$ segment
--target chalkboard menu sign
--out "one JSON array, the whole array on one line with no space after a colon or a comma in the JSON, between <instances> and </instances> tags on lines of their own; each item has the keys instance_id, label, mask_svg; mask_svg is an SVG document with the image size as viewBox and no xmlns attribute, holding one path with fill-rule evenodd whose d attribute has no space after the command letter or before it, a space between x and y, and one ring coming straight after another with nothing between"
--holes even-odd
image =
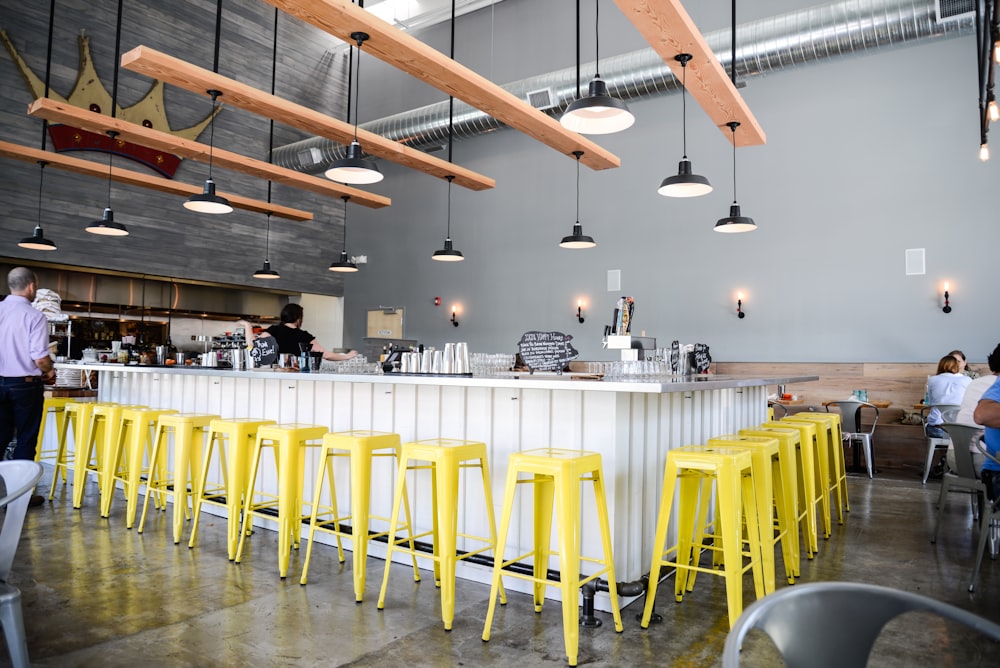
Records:
<instances>
[{"instance_id":1,"label":"chalkboard menu sign","mask_svg":"<svg viewBox=\"0 0 1000 668\"><path fill-rule=\"evenodd\" d=\"M518 344L520 357L532 373L536 370L554 370L561 371L569 361L577 358L580 353L569 344L573 336L553 331L549 332L531 331L523 334Z\"/></svg>"},{"instance_id":2,"label":"chalkboard menu sign","mask_svg":"<svg viewBox=\"0 0 1000 668\"><path fill-rule=\"evenodd\" d=\"M251 356L256 366L268 366L274 363L278 357L278 352L277 341L271 336L259 336L254 340L251 352Z\"/></svg>"}]
</instances>

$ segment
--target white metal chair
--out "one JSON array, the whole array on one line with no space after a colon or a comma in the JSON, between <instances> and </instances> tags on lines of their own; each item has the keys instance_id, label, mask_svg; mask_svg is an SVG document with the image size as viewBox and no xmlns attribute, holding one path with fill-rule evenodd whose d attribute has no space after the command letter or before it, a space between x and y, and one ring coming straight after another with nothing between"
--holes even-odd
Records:
<instances>
[{"instance_id":1,"label":"white metal chair","mask_svg":"<svg viewBox=\"0 0 1000 668\"><path fill-rule=\"evenodd\" d=\"M756 601L744 611L727 636L722 659L722 668L738 668L743 640L751 629L760 628L770 636L788 668L858 668L866 666L872 647L886 624L901 614L912 611L930 612L975 630L987 637L1000 642L1000 626L961 608L922 595L875 585L846 582L819 582L785 588Z\"/></svg>"},{"instance_id":2,"label":"white metal chair","mask_svg":"<svg viewBox=\"0 0 1000 668\"><path fill-rule=\"evenodd\" d=\"M879 415L879 411L877 407L867 402L845 400L834 402L838 407L842 415L841 423L842 437L844 441L858 442L864 450L866 465L869 478L873 478L873 438ZM862 411L865 407L874 411L874 418L868 431L862 430ZM828 413L831 406L827 406Z\"/></svg>"},{"instance_id":3,"label":"white metal chair","mask_svg":"<svg viewBox=\"0 0 1000 668\"><path fill-rule=\"evenodd\" d=\"M43 472L42 464L29 460L0 461L0 477L3 487L0 491L0 508L6 511L0 531L0 618L12 663L17 668L29 666L29 657L22 614L20 590L7 583L21 534L24 519L32 491Z\"/></svg>"},{"instance_id":4,"label":"white metal chair","mask_svg":"<svg viewBox=\"0 0 1000 668\"><path fill-rule=\"evenodd\" d=\"M986 490L973 461L973 452L977 451L974 444L983 436L983 429L977 426L952 423L944 423L940 426L950 435L954 448L955 469L944 473L938 503L938 512L931 543L936 542L943 515L944 503L948 491L960 490L972 493L972 506L974 519L979 517L979 501L985 501Z\"/></svg>"},{"instance_id":5,"label":"white metal chair","mask_svg":"<svg viewBox=\"0 0 1000 668\"><path fill-rule=\"evenodd\" d=\"M924 473L922 483L926 484L930 472L934 454L936 449L947 449L952 440L945 438L927 437L928 449ZM954 423L958 412L961 406L952 404L934 404L929 407L928 416L936 409L941 413L943 423Z\"/></svg>"}]
</instances>

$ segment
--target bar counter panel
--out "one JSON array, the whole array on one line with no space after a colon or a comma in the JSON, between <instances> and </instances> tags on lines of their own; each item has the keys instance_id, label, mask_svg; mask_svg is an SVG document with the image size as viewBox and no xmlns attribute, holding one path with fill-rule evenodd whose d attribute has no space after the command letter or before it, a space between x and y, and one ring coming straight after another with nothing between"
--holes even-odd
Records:
<instances>
[{"instance_id":1,"label":"bar counter panel","mask_svg":"<svg viewBox=\"0 0 1000 668\"><path fill-rule=\"evenodd\" d=\"M399 433L403 441L442 437L478 440L487 443L495 512L500 514L509 456L515 452L542 447L591 450L602 454L617 576L622 581L635 580L648 571L652 557L656 517L667 450L683 445L704 443L710 438L758 424L766 418L767 386L817 380L816 376L774 377L709 376L668 382L606 382L563 377L499 378L294 373L185 367L177 369L109 364L65 365L99 371L99 400L217 414L227 418L250 417L325 425L333 431L372 430ZM533 520L529 502L514 510L506 558L529 551ZM396 472L388 464L373 471L372 514L389 516ZM420 476L410 487L418 532L431 527L431 493L429 476ZM485 515L475 502L483 497L474 481L468 497L472 503L461 505L459 532L484 536ZM592 501L588 494L583 505L582 538L584 555L600 555L600 537ZM335 463L339 507L349 507L348 463ZM310 500L317 471L316 448L307 453L303 497ZM460 562L459 576L487 583L491 580L488 567ZM265 452L262 489L277 491L273 462ZM510 578L510 587L529 591L531 584ZM384 547L377 543L370 547L372 556L384 557ZM607 610L607 595L600 595L596 607ZM210 471L210 479L221 480L221 471ZM221 511L205 505L205 512Z\"/></svg>"}]
</instances>

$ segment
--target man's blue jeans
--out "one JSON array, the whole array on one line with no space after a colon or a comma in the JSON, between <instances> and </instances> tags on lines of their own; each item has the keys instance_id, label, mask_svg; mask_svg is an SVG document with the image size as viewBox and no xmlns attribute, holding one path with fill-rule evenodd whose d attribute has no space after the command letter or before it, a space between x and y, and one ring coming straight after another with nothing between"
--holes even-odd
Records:
<instances>
[{"instance_id":1,"label":"man's blue jeans","mask_svg":"<svg viewBox=\"0 0 1000 668\"><path fill-rule=\"evenodd\" d=\"M44 404L44 385L40 377L29 381L24 377L1 377L0 382L0 446L5 447L16 434L17 444L12 455L13 459L35 460L37 440Z\"/></svg>"}]
</instances>

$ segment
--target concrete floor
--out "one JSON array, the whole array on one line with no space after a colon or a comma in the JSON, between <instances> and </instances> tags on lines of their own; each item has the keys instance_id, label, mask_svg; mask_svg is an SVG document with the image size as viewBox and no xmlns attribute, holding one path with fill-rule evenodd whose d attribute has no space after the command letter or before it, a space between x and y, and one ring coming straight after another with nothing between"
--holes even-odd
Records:
<instances>
[{"instance_id":1,"label":"concrete floor","mask_svg":"<svg viewBox=\"0 0 1000 668\"><path fill-rule=\"evenodd\" d=\"M445 633L440 621L439 598L431 576L416 584L405 567L395 565L385 611L375 607L384 561L369 559L366 602L355 605L349 564L339 565L334 548L317 545L310 569L310 585L297 584L304 552L293 554L288 580L282 581L276 575L276 534L257 530L241 566L226 560L224 520L203 515L199 547L174 546L168 537L168 518L160 512L142 535L124 528L122 499L116 499L111 520L99 519L96 484L90 481L83 510L72 510L69 487L58 489L54 502L29 510L11 581L21 589L28 642L34 666L378 666L384 668L423 666L565 666L559 603L551 601L536 615L528 596L511 592L507 607L498 607L490 643L481 640L489 592L485 585L459 581L454 631ZM813 561L803 561L801 582L845 580L875 583L930 595L1000 623L1000 563L985 559L976 593L967 593L974 547L968 498L957 494L948 502L945 527L936 545L929 544L938 486L913 480L850 478L851 511ZM624 632L616 635L609 614L597 613L604 623L599 629L580 629L579 666L718 666L728 628L722 579L704 576L681 604L673 601L671 578L660 586L656 606L664 621L643 631L636 619L642 599L623 610ZM997 666L1000 646L919 612L892 621L878 640L870 666L942 665ZM744 665L772 666L781 664L768 640L750 637L744 647ZM0 666L10 661L5 648L0 648ZM746 604L754 596L747 576Z\"/></svg>"}]
</instances>

